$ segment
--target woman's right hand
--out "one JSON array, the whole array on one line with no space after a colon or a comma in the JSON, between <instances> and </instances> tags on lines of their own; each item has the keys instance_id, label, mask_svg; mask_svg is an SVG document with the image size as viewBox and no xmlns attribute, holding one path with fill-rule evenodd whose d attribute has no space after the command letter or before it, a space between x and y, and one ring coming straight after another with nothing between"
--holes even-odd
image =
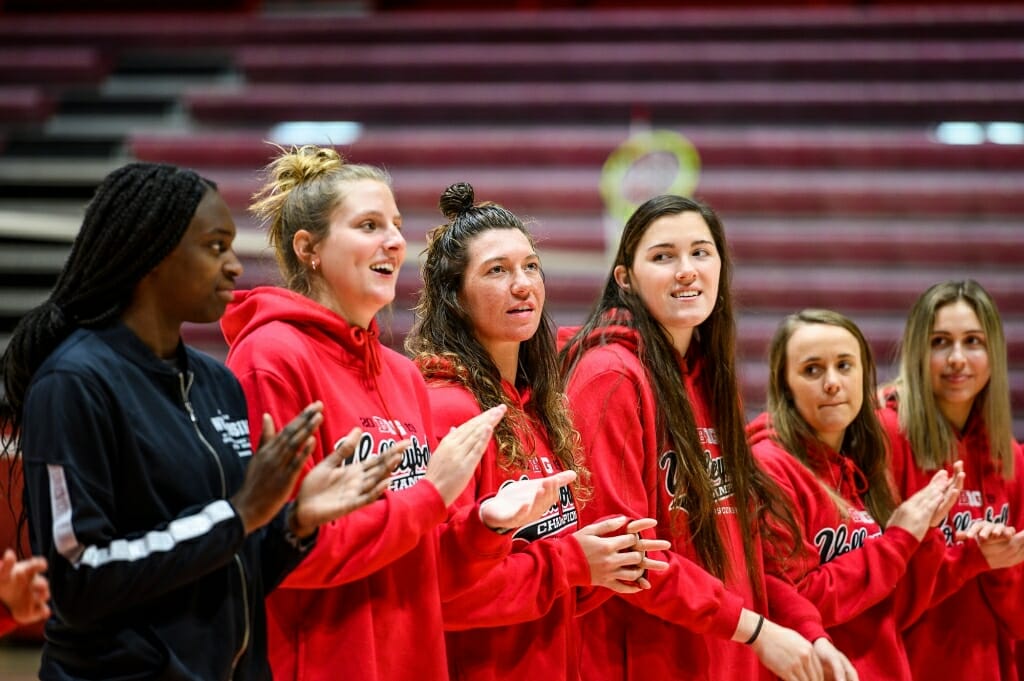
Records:
<instances>
[{"instance_id":1,"label":"woman's right hand","mask_svg":"<svg viewBox=\"0 0 1024 681\"><path fill-rule=\"evenodd\" d=\"M958 500L963 490L965 479L964 466L962 460L958 460L953 463L953 471L952 475L949 479L943 492L943 496L938 506L933 513L930 523L930 527L938 527L942 523ZM934 481L938 474L932 477Z\"/></svg>"},{"instance_id":2,"label":"woman's right hand","mask_svg":"<svg viewBox=\"0 0 1024 681\"><path fill-rule=\"evenodd\" d=\"M491 437L494 428L505 414L507 409L506 405L498 405L468 420L445 436L434 451L427 466L425 478L435 487L447 506L451 505L466 487L482 456Z\"/></svg>"},{"instance_id":3,"label":"woman's right hand","mask_svg":"<svg viewBox=\"0 0 1024 681\"><path fill-rule=\"evenodd\" d=\"M981 551L990 569L998 569L1012 567L1024 562L1024 530L1016 533L1013 527L987 521L975 521L968 529L957 533L956 537L958 541L976 540Z\"/></svg>"},{"instance_id":4,"label":"woman's right hand","mask_svg":"<svg viewBox=\"0 0 1024 681\"><path fill-rule=\"evenodd\" d=\"M834 645L828 638L823 637L815 640L812 645L822 666L824 676L826 681L859 681L859 674L849 659L840 651Z\"/></svg>"},{"instance_id":5,"label":"woman's right hand","mask_svg":"<svg viewBox=\"0 0 1024 681\"><path fill-rule=\"evenodd\" d=\"M266 524L277 514L291 496L305 461L315 446L313 434L320 426L323 420L321 402L317 401L309 405L280 431L276 433L272 417L264 413L259 449L249 462L242 486L230 499L231 504L240 517L247 535Z\"/></svg>"},{"instance_id":6,"label":"woman's right hand","mask_svg":"<svg viewBox=\"0 0 1024 681\"><path fill-rule=\"evenodd\" d=\"M502 531L514 530L542 517L559 499L561 487L571 484L577 477L574 471L562 471L552 476L523 480L519 480L502 485L496 495L482 502L480 509L480 518L484 525L493 530Z\"/></svg>"},{"instance_id":7,"label":"woman's right hand","mask_svg":"<svg viewBox=\"0 0 1024 681\"><path fill-rule=\"evenodd\" d=\"M656 520L645 518L631 522L625 529L625 534L605 536L622 528L626 523L625 516L618 516L593 523L579 530L573 535L583 550L590 568L592 585L605 587L619 593L634 593L651 587L644 576L647 570L668 570L668 563L647 557L647 551L665 551L671 548L670 541L639 538L639 532L656 526Z\"/></svg>"},{"instance_id":8,"label":"woman's right hand","mask_svg":"<svg viewBox=\"0 0 1024 681\"><path fill-rule=\"evenodd\" d=\"M899 527L907 531L920 541L930 528L940 523L956 500L963 483L962 463L957 461L957 468L952 479L946 471L941 470L936 473L927 485L908 498L893 511L886 526L887 528Z\"/></svg>"},{"instance_id":9,"label":"woman's right hand","mask_svg":"<svg viewBox=\"0 0 1024 681\"><path fill-rule=\"evenodd\" d=\"M47 568L47 562L45 558L37 556L18 561L14 550L7 548L0 559L0 603L6 607L16 622L26 624L44 620L49 617L51 612L48 603L50 596L49 582L43 574Z\"/></svg>"},{"instance_id":10,"label":"woman's right hand","mask_svg":"<svg viewBox=\"0 0 1024 681\"><path fill-rule=\"evenodd\" d=\"M309 537L320 525L341 517L379 498L388 486L392 472L400 462L411 441L407 439L396 443L378 455L346 464L346 460L353 457L362 432L361 428L353 428L333 452L315 465L303 479L288 515L288 525L293 534L300 538Z\"/></svg>"}]
</instances>

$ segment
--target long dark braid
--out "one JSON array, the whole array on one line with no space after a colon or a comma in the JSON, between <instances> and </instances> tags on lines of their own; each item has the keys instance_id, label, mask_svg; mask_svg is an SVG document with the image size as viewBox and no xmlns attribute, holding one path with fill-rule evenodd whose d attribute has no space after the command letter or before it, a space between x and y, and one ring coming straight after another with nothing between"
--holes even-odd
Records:
<instances>
[{"instance_id":1,"label":"long dark braid","mask_svg":"<svg viewBox=\"0 0 1024 681\"><path fill-rule=\"evenodd\" d=\"M181 240L204 193L215 185L192 171L165 164L131 163L112 172L102 181L86 210L82 226L74 241L67 260L48 299L21 318L0 361L3 374L4 395L0 411L0 456L13 457L17 451L21 431L24 401L32 377L43 362L76 328L102 326L118 318L129 302L137 283L170 253Z\"/></svg>"}]
</instances>

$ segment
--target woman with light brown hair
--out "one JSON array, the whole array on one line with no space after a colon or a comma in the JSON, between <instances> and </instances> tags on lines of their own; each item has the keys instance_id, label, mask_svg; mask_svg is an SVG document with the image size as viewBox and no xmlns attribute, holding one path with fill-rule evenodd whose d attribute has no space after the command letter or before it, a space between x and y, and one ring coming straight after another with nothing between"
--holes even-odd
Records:
<instances>
[{"instance_id":1,"label":"woman with light brown hair","mask_svg":"<svg viewBox=\"0 0 1024 681\"><path fill-rule=\"evenodd\" d=\"M937 470L949 470L955 460L962 460L966 477L964 491L941 525L948 545L966 551L962 539L989 535L989 522L1016 529L1024 528L1024 454L1012 434L1006 342L998 309L988 292L977 282L969 279L942 282L927 289L911 307L902 339L897 380L883 389L884 405L879 414L891 443L893 476L900 495L907 496L922 488ZM966 581L958 591L928 612L905 635L911 668L917 680L943 677L1016 680L1014 640L1024 638L1024 568L1024 533L1006 529L1003 541L985 541L980 557L964 557L991 568Z\"/></svg>"},{"instance_id":2,"label":"woman with light brown hair","mask_svg":"<svg viewBox=\"0 0 1024 681\"><path fill-rule=\"evenodd\" d=\"M863 679L911 680L911 675L901 631L931 605L939 581L957 578L949 574L943 535L937 528L963 488L963 471L936 473L928 485L899 505L889 476L888 442L875 413L875 365L870 345L852 320L835 311L809 309L787 316L776 331L769 349L770 375L767 410L747 426L752 452L790 501L800 532L795 536L777 523L772 541L765 543L767 569L794 584L799 592L818 607L829 635L851 660Z\"/></svg>"}]
</instances>

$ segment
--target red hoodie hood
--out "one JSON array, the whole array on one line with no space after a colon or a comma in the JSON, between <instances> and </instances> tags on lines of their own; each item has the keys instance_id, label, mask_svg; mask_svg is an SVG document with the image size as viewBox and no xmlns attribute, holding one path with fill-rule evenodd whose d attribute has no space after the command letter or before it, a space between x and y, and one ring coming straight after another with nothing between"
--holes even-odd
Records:
<instances>
[{"instance_id":1,"label":"red hoodie hood","mask_svg":"<svg viewBox=\"0 0 1024 681\"><path fill-rule=\"evenodd\" d=\"M862 496L868 489L867 480L852 459L835 451L819 441L815 440L807 445L807 452L811 469L826 482L834 487L841 494ZM772 425L769 412L763 412L746 425L746 436L751 447L762 442L771 441L776 448L782 451L782 445L775 439L777 434Z\"/></svg>"},{"instance_id":2,"label":"red hoodie hood","mask_svg":"<svg viewBox=\"0 0 1024 681\"><path fill-rule=\"evenodd\" d=\"M631 318L631 312L616 307L605 314L605 323L595 329L581 344L578 340L570 353L570 359L581 349L585 350L592 347L614 344L620 345L633 354L639 356L643 340L638 330L626 325ZM689 380L693 380L701 373L702 365L700 348L698 342L692 342L686 357L679 357L679 365L682 372L689 375ZM557 345L559 350L563 350L582 327L559 327L557 331Z\"/></svg>"},{"instance_id":3,"label":"red hoodie hood","mask_svg":"<svg viewBox=\"0 0 1024 681\"><path fill-rule=\"evenodd\" d=\"M606 344L615 343L625 346L632 354L639 354L641 339L638 331L626 325L630 319L630 312L614 308L605 315L605 323L598 327L581 343L577 342L573 350L574 355L581 345L585 348ZM557 349L563 350L582 327L578 326L558 327L556 338Z\"/></svg>"},{"instance_id":4,"label":"red hoodie hood","mask_svg":"<svg viewBox=\"0 0 1024 681\"><path fill-rule=\"evenodd\" d=\"M572 338L583 327L577 326L571 326L567 327L558 327L556 333L556 347L558 351L561 351L569 342Z\"/></svg>"},{"instance_id":5,"label":"red hoodie hood","mask_svg":"<svg viewBox=\"0 0 1024 681\"><path fill-rule=\"evenodd\" d=\"M468 372L462 367L457 367L449 357L430 354L432 355L419 355L414 358L414 362L427 381L433 381L457 383L464 386L468 378Z\"/></svg>"},{"instance_id":6,"label":"red hoodie hood","mask_svg":"<svg viewBox=\"0 0 1024 681\"><path fill-rule=\"evenodd\" d=\"M746 434L748 442L752 446L760 442L773 439L776 434L771 424L770 416L767 412L763 412L746 425Z\"/></svg>"},{"instance_id":7,"label":"red hoodie hood","mask_svg":"<svg viewBox=\"0 0 1024 681\"><path fill-rule=\"evenodd\" d=\"M968 479L978 481L979 485L983 486L983 482L990 477L1002 477L1002 467L996 465L988 454L989 448L988 432L984 421L977 408L979 403L976 401L970 413L963 432L956 434L958 453L957 458L963 460ZM888 410L893 415L897 415L899 410L899 390L891 386L886 391L884 395L883 409ZM969 452L986 452L984 456L970 456ZM950 465L944 466L949 469Z\"/></svg>"},{"instance_id":8,"label":"red hoodie hood","mask_svg":"<svg viewBox=\"0 0 1024 681\"><path fill-rule=\"evenodd\" d=\"M255 330L271 322L281 322L302 328L303 332L328 346L338 347L361 362L367 379L380 373L380 362L377 351L378 328L375 319L371 323L369 329L351 325L334 312L307 297L284 288L267 286L245 291L234 291L234 298L221 319L221 328L229 347L239 343Z\"/></svg>"}]
</instances>

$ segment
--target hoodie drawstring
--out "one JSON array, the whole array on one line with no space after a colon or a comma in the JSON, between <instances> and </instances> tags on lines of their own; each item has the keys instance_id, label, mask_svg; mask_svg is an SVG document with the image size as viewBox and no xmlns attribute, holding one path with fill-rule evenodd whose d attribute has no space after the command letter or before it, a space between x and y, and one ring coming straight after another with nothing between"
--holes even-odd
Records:
<instances>
[{"instance_id":1,"label":"hoodie drawstring","mask_svg":"<svg viewBox=\"0 0 1024 681\"><path fill-rule=\"evenodd\" d=\"M353 326L349 330L349 335L354 349L360 354L364 364L363 378L367 386L378 398L384 411L384 415L398 430L400 438L404 438L407 434L401 421L394 416L387 402L384 392L380 390L377 379L381 372L381 362L379 354L379 335L376 325L372 325L369 329Z\"/></svg>"},{"instance_id":2,"label":"hoodie drawstring","mask_svg":"<svg viewBox=\"0 0 1024 681\"><path fill-rule=\"evenodd\" d=\"M355 326L349 328L350 337L354 347L359 349L366 369L366 378L371 382L381 372L380 360L377 348L377 331L374 327L369 330Z\"/></svg>"},{"instance_id":3,"label":"hoodie drawstring","mask_svg":"<svg viewBox=\"0 0 1024 681\"><path fill-rule=\"evenodd\" d=\"M865 476L858 466L847 456L839 456L841 470L842 482L848 482L852 487L852 489L860 499L868 492L869 487L868 482Z\"/></svg>"}]
</instances>

